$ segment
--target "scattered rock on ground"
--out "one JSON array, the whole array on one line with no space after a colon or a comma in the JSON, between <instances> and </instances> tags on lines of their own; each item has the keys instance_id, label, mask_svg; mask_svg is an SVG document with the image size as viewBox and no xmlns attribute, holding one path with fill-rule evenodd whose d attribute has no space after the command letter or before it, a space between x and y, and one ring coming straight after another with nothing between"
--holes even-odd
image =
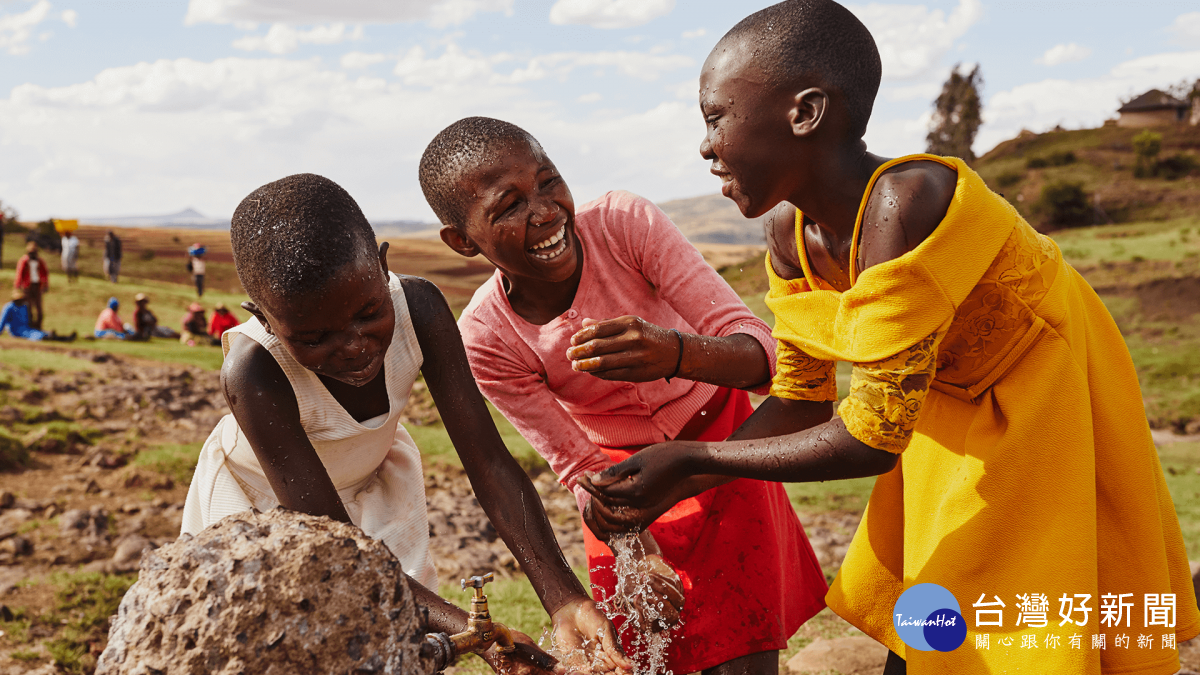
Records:
<instances>
[{"instance_id":1,"label":"scattered rock on ground","mask_svg":"<svg viewBox=\"0 0 1200 675\"><path fill-rule=\"evenodd\" d=\"M399 563L383 544L366 536L357 528L330 520L277 509L264 514L248 512L227 517L194 537L187 536L143 556L139 580L124 597L111 628L108 645L100 658L95 675L150 675L157 672L227 675L236 673L287 674L299 672L409 674L429 672L429 664L420 662L419 646L425 634Z\"/></svg>"}]
</instances>

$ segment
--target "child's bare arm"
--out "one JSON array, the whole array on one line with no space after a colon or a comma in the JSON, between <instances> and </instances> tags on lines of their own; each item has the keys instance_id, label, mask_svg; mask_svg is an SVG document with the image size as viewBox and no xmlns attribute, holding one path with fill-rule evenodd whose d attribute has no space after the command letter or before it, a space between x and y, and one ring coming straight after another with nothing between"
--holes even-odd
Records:
<instances>
[{"instance_id":1,"label":"child's bare arm","mask_svg":"<svg viewBox=\"0 0 1200 675\"><path fill-rule=\"evenodd\" d=\"M608 501L608 488L626 479L626 472L601 473L580 477L579 484L594 496L584 517L593 532L613 533L613 524L619 524L623 529L630 526L646 527L680 501L736 479L736 475L719 473L684 475L676 483L657 492L647 492L639 496L636 505L631 499L614 510L614 503ZM833 403L828 401L803 401L770 397L726 440L735 441L775 438L807 430L827 422L833 417ZM768 480L781 480L773 477Z\"/></svg>"},{"instance_id":2,"label":"child's bare arm","mask_svg":"<svg viewBox=\"0 0 1200 675\"><path fill-rule=\"evenodd\" d=\"M236 334L222 369L222 384L226 401L251 445L276 497L283 507L312 515L325 516L347 523L352 522L325 468L300 423L300 414L290 382L272 355L254 340ZM465 611L446 602L414 580L407 578L418 605L429 609L430 631L456 633L466 628L467 618Z\"/></svg>"},{"instance_id":3,"label":"child's bare arm","mask_svg":"<svg viewBox=\"0 0 1200 675\"><path fill-rule=\"evenodd\" d=\"M851 435L839 417L830 421L800 432L773 438L715 443L676 441L651 446L602 473L604 488L581 482L592 493L595 526L607 532L620 532L640 527L637 511L657 501L657 495L689 475L712 474L782 482L810 482L862 477L883 474L896 466L898 455L868 446ZM627 507L632 507L634 516L625 514Z\"/></svg>"},{"instance_id":4,"label":"child's bare arm","mask_svg":"<svg viewBox=\"0 0 1200 675\"><path fill-rule=\"evenodd\" d=\"M299 409L292 387L284 372L269 351L251 339L235 334L222 369L221 379L225 398L240 428L247 438L280 504L286 508L318 516L323 515L347 523L351 521L324 466L301 424Z\"/></svg>"},{"instance_id":5,"label":"child's bare arm","mask_svg":"<svg viewBox=\"0 0 1200 675\"><path fill-rule=\"evenodd\" d=\"M581 635L580 643L599 637L603 652L601 659L609 672L629 669L629 663L620 652L612 626L596 607L565 560L533 484L505 447L472 375L458 328L441 292L432 283L418 277L401 277L413 324L424 359L422 370L427 384L482 508L524 571L558 628Z\"/></svg>"}]
</instances>

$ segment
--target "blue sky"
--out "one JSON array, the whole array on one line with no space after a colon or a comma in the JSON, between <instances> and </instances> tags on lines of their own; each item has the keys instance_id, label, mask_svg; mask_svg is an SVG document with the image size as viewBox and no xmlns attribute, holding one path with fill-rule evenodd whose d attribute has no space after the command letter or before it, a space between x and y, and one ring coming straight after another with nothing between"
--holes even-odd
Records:
<instances>
[{"instance_id":1,"label":"blue sky","mask_svg":"<svg viewBox=\"0 0 1200 675\"><path fill-rule=\"evenodd\" d=\"M242 196L261 184L298 171L324 174L348 188L371 219L433 219L416 183L416 162L429 139L447 124L466 115L489 115L521 124L541 140L581 203L612 189L628 189L658 201L717 192L718 184L696 151L704 129L696 103L698 68L719 37L742 17L771 3L761 1L637 0L0 0L0 199L28 218L163 214L191 206L211 216L228 216ZM932 100L955 63L982 65L985 121L974 149L982 153L1022 129L1095 126L1114 114L1120 97L1200 76L1200 5L1182 0L1105 1L1029 0L931 0L848 4L873 32L884 59L884 80L866 140L873 151L890 156L922 151Z\"/></svg>"}]
</instances>

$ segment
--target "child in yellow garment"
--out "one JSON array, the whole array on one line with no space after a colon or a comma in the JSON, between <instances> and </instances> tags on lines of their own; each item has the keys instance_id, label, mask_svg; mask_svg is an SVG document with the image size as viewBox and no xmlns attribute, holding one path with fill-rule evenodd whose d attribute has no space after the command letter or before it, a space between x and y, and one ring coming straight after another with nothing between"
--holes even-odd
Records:
<instances>
[{"instance_id":1,"label":"child in yellow garment","mask_svg":"<svg viewBox=\"0 0 1200 675\"><path fill-rule=\"evenodd\" d=\"M862 139L880 77L880 60L870 33L848 11L830 0L791 0L750 16L723 38L703 66L700 101L709 130L700 150L746 217L762 215L782 203L768 220L770 290L766 301L777 317L778 369L771 396L745 424L775 429L769 441L658 444L579 484L593 494L593 519L609 531L635 528L719 475L789 481L827 480L879 474L866 513L826 600L831 609L892 650L884 673L949 673L1174 673L1178 668L1177 644L1200 634L1200 619L1178 521L1147 426L1136 374L1120 333L1097 296L1048 238L1037 233L960 159L918 155L889 160L869 154ZM953 594L967 631L943 652L912 638L895 624L900 595L919 584L937 584ZM796 412L823 406L832 415L835 361L854 363L850 393L829 421L804 429Z\"/></svg>"}]
</instances>

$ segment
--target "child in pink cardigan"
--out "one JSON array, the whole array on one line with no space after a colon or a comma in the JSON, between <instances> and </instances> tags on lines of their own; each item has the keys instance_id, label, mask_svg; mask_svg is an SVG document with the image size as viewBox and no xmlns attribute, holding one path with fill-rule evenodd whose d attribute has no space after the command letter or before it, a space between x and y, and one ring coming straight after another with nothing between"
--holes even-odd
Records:
<instances>
[{"instance_id":1,"label":"child in pink cardigan","mask_svg":"<svg viewBox=\"0 0 1200 675\"><path fill-rule=\"evenodd\" d=\"M472 371L482 391L547 461L564 485L574 490L585 515L590 497L576 483L584 473L598 471L652 443L670 439L724 439L737 430L752 412L745 389L767 391L774 368L775 344L766 325L755 317L655 205L628 192L612 192L576 210L565 183L537 141L508 122L470 117L449 126L432 141L421 161L420 178L426 197L443 223L442 239L465 257L482 254L499 269L478 291L458 321ZM709 480L714 487L662 514L642 539L678 573L686 599L665 666L675 672L777 672L779 651L800 625L823 607L825 580L782 486L774 482ZM584 528L594 588L605 597L615 590L611 551ZM739 432L739 438L759 435L752 422Z\"/></svg>"}]
</instances>

